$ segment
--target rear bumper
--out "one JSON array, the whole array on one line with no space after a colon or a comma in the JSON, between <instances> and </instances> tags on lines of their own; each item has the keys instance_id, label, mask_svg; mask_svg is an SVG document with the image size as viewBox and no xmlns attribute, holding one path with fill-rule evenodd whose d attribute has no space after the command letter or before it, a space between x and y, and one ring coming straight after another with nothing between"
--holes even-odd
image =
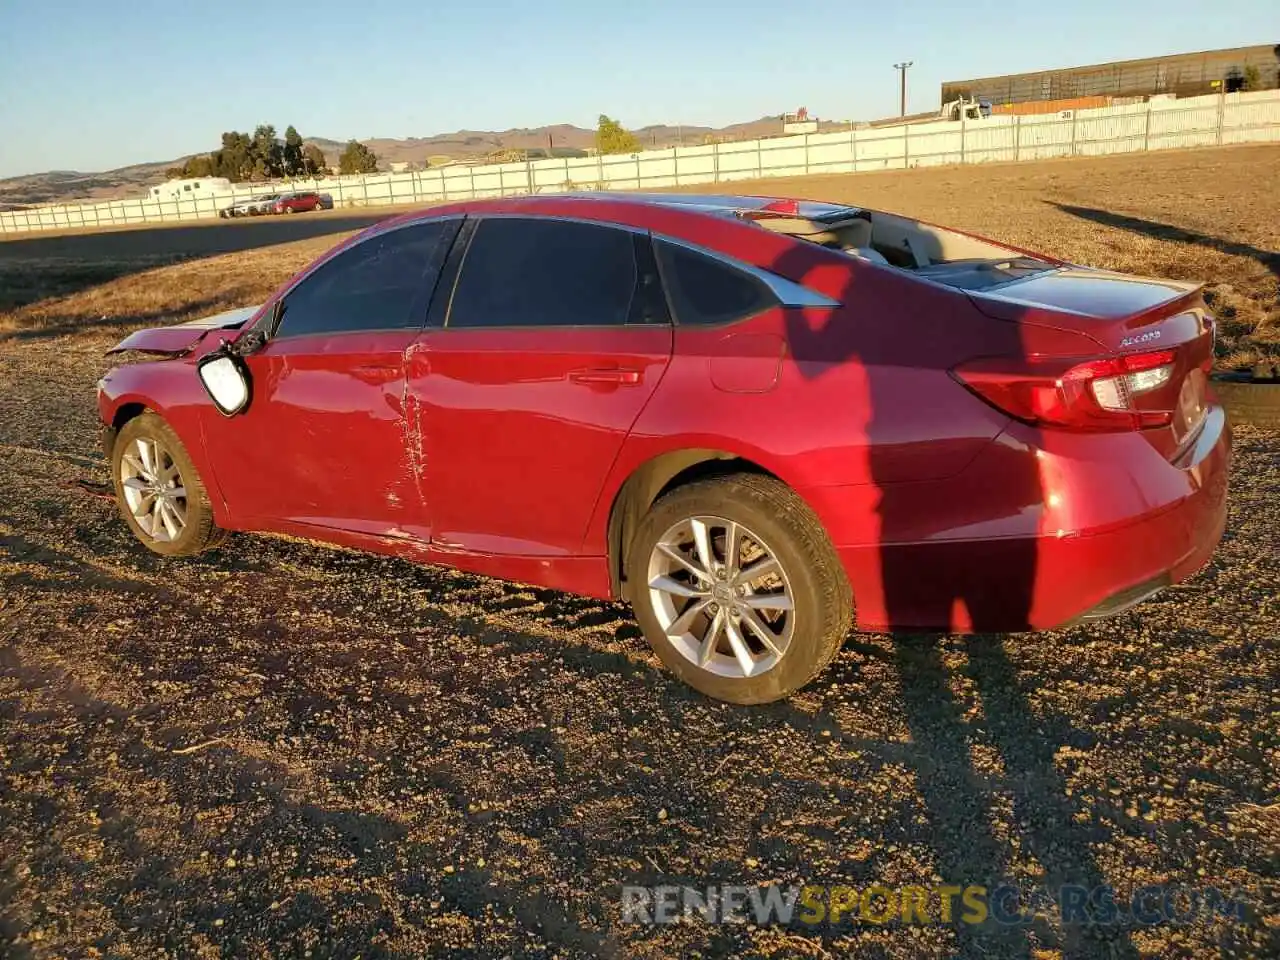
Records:
<instances>
[{"instance_id":1,"label":"rear bumper","mask_svg":"<svg viewBox=\"0 0 1280 960\"><path fill-rule=\"evenodd\" d=\"M1074 449L1069 456L1037 454L1043 472L1034 493L1045 502L1032 505L1015 498L1007 509L987 509L982 523L939 530L933 538L894 543L835 543L854 592L859 629L877 631L1009 632L1052 629L1077 621L1113 615L1196 573L1212 555L1225 529L1231 436L1221 409L1214 407L1192 446L1173 464L1138 449L1120 471L1107 445L1083 457ZM980 497L990 478L979 473L979 481L956 479L906 495L884 487L874 509L879 527L919 525L918 513L932 519L959 511L968 497ZM811 492L820 517L840 516L832 490ZM1035 534L1017 536L1015 524L1021 522ZM905 521L902 496L916 513ZM1001 476L1010 473L1010 460L1000 461ZM866 504L865 492L849 497ZM1067 525L1066 517L1089 522Z\"/></svg>"}]
</instances>

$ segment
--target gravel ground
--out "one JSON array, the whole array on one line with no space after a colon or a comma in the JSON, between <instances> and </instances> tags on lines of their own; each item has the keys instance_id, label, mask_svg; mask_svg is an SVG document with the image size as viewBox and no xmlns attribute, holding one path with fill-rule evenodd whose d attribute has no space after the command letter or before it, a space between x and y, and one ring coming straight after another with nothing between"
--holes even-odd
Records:
<instances>
[{"instance_id":1,"label":"gravel ground","mask_svg":"<svg viewBox=\"0 0 1280 960\"><path fill-rule=\"evenodd\" d=\"M624 607L280 538L237 536L219 553L166 563L136 545L110 505L75 486L104 480L91 392L120 329L88 326L77 334L0 340L0 955L8 957L699 957L1151 957L1280 955L1280 542L1280 433L1237 428L1229 530L1213 562L1192 580L1113 620L1042 635L941 639L855 635L821 679L788 702L747 710L702 700L664 675ZM1153 883L1235 891L1246 905L1239 919L1200 916L1187 924L1064 926L1050 913L1022 926L848 922L815 928L688 922L654 927L623 924L618 900L623 884L983 884L1004 880L1032 889L1109 884L1122 897Z\"/></svg>"},{"instance_id":2,"label":"gravel ground","mask_svg":"<svg viewBox=\"0 0 1280 960\"><path fill-rule=\"evenodd\" d=\"M111 336L0 347L0 951L14 957L133 956L638 956L1092 956L1261 955L1277 948L1278 787L1277 628L1280 611L1280 435L1239 428L1229 531L1213 563L1190 582L1115 620L1048 635L944 640L857 635L821 680L790 702L757 709L728 708L689 694L660 671L624 607L282 539L239 536L218 554L167 563L137 547L110 505L68 485L105 479L87 396ZM994 883L1001 877L1031 887L1106 883L1122 891L1160 882L1238 890L1251 905L1242 924L1221 920L1145 930L1065 928L1048 919L1020 928L851 925L826 930L685 924L653 928L620 924L622 883Z\"/></svg>"}]
</instances>

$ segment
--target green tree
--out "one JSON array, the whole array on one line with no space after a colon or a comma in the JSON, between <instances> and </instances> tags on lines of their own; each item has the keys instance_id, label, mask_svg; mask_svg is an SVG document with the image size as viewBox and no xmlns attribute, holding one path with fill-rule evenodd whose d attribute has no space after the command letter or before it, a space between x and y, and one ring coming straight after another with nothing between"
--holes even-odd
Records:
<instances>
[{"instance_id":1,"label":"green tree","mask_svg":"<svg viewBox=\"0 0 1280 960\"><path fill-rule=\"evenodd\" d=\"M277 138L274 125L264 124L256 128L251 141L254 174L255 178L270 179L281 177L284 173L283 154L283 147Z\"/></svg>"},{"instance_id":2,"label":"green tree","mask_svg":"<svg viewBox=\"0 0 1280 960\"><path fill-rule=\"evenodd\" d=\"M363 144L355 140L349 141L339 159L339 173L344 175L376 172L378 161L376 155Z\"/></svg>"},{"instance_id":3,"label":"green tree","mask_svg":"<svg viewBox=\"0 0 1280 960\"><path fill-rule=\"evenodd\" d=\"M303 141L293 125L289 125L286 129L282 151L282 165L284 175L289 177L300 176L306 172L305 168L303 150Z\"/></svg>"},{"instance_id":4,"label":"green tree","mask_svg":"<svg viewBox=\"0 0 1280 960\"><path fill-rule=\"evenodd\" d=\"M1245 67L1243 73L1243 85L1242 89L1246 91L1253 91L1262 89L1262 82L1259 68L1255 65L1250 64Z\"/></svg>"},{"instance_id":5,"label":"green tree","mask_svg":"<svg viewBox=\"0 0 1280 960\"><path fill-rule=\"evenodd\" d=\"M595 141L598 152L602 154L611 154L634 153L641 149L639 141L632 133L628 131L618 122L602 114L599 118Z\"/></svg>"},{"instance_id":6,"label":"green tree","mask_svg":"<svg viewBox=\"0 0 1280 960\"><path fill-rule=\"evenodd\" d=\"M166 169L166 177L170 179L212 177L225 177L234 182L256 179L272 179L286 176L323 175L329 171L322 151L314 145L304 145L303 140L292 125L287 128L283 142L277 138L274 125L264 124L258 126L252 134L229 130L222 134L220 148L210 153L190 157L183 164ZM377 169L375 159L369 170Z\"/></svg>"},{"instance_id":7,"label":"green tree","mask_svg":"<svg viewBox=\"0 0 1280 960\"><path fill-rule=\"evenodd\" d=\"M327 174L329 169L327 160L322 150L316 144L308 144L303 148L302 159L304 173L309 176L314 176Z\"/></svg>"},{"instance_id":8,"label":"green tree","mask_svg":"<svg viewBox=\"0 0 1280 960\"><path fill-rule=\"evenodd\" d=\"M209 177L214 176L214 165L209 155L197 155L188 159L184 165L185 177L190 178Z\"/></svg>"},{"instance_id":9,"label":"green tree","mask_svg":"<svg viewBox=\"0 0 1280 960\"><path fill-rule=\"evenodd\" d=\"M237 182L248 179L253 173L252 142L248 134L232 131L222 133L222 147L211 156L215 174Z\"/></svg>"}]
</instances>

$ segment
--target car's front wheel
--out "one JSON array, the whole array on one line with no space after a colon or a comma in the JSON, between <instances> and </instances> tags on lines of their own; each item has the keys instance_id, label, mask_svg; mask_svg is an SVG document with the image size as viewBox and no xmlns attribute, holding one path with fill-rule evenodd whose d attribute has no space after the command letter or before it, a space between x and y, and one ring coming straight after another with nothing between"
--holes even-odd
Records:
<instances>
[{"instance_id":1,"label":"car's front wheel","mask_svg":"<svg viewBox=\"0 0 1280 960\"><path fill-rule=\"evenodd\" d=\"M226 533L215 525L207 492L195 467L177 435L158 414L145 412L125 424L116 437L112 451L112 472L117 502L122 515L136 537L153 552L166 556L189 556L217 546L225 539Z\"/></svg>"},{"instance_id":2,"label":"car's front wheel","mask_svg":"<svg viewBox=\"0 0 1280 960\"><path fill-rule=\"evenodd\" d=\"M660 498L640 524L633 539L627 568L630 598L643 631L663 663L682 680L709 697L741 704L763 703L786 697L813 679L837 653L852 621L852 594L837 555L815 515L795 493L774 478L753 474L738 474L682 486Z\"/></svg>"}]
</instances>

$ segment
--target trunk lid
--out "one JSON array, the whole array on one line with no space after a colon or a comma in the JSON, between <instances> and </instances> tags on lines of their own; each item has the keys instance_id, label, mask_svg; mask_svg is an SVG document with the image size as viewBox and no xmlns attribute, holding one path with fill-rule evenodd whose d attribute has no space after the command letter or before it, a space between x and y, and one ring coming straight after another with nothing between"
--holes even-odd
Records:
<instances>
[{"instance_id":1,"label":"trunk lid","mask_svg":"<svg viewBox=\"0 0 1280 960\"><path fill-rule=\"evenodd\" d=\"M1105 271L1066 265L983 290L968 290L967 295L982 313L999 320L1066 330L1085 335L1098 344L1097 359L1117 359L1136 370L1168 368L1168 378L1152 386L1164 374L1113 384L1109 389L1126 390L1129 383L1142 387L1127 395L1134 410L1168 422L1140 428L1150 441L1173 460L1203 424L1210 401L1208 377L1213 361L1214 325L1204 306L1201 284L1131 276Z\"/></svg>"},{"instance_id":2,"label":"trunk lid","mask_svg":"<svg viewBox=\"0 0 1280 960\"><path fill-rule=\"evenodd\" d=\"M212 330L239 329L261 309L260 305L231 310L212 316L174 325L144 329L135 332L107 351L107 355L131 351L176 356L189 352Z\"/></svg>"},{"instance_id":3,"label":"trunk lid","mask_svg":"<svg viewBox=\"0 0 1280 960\"><path fill-rule=\"evenodd\" d=\"M1046 270L984 290L970 290L968 294L981 311L998 319L1019 320L1027 310L1048 310L1078 318L1071 326L1087 332L1104 329L1108 321L1131 320L1191 298L1198 302L1202 285L1187 282L1139 277L1088 268L1066 265L1058 268Z\"/></svg>"}]
</instances>

